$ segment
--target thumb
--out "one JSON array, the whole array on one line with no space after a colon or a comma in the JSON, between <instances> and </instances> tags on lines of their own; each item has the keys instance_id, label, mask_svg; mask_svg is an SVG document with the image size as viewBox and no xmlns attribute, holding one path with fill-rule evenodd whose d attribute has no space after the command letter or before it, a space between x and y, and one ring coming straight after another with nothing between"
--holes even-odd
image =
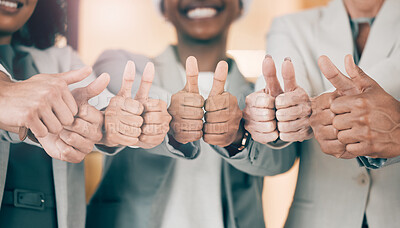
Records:
<instances>
[{"instance_id":1,"label":"thumb","mask_svg":"<svg viewBox=\"0 0 400 228\"><path fill-rule=\"evenodd\" d=\"M289 92L293 91L298 87L296 82L295 73L294 67L292 62L290 58L288 56L283 63L282 66L282 75L284 84L284 88L285 92Z\"/></svg>"},{"instance_id":2,"label":"thumb","mask_svg":"<svg viewBox=\"0 0 400 228\"><path fill-rule=\"evenodd\" d=\"M133 95L131 95L132 91L132 87L134 82L136 71L135 65L133 61L128 61L125 68L123 75L122 85L120 90L117 95L125 98L129 98Z\"/></svg>"},{"instance_id":3,"label":"thumb","mask_svg":"<svg viewBox=\"0 0 400 228\"><path fill-rule=\"evenodd\" d=\"M87 66L87 67L82 68L80 69L67 72L59 74L58 75L61 79L65 81L68 85L76 83L81 81L89 76L92 72L92 68Z\"/></svg>"},{"instance_id":4,"label":"thumb","mask_svg":"<svg viewBox=\"0 0 400 228\"><path fill-rule=\"evenodd\" d=\"M198 76L199 72L198 67L197 60L195 57L191 56L187 58L186 63L186 84L184 90L185 91L191 93L199 93L198 84Z\"/></svg>"},{"instance_id":5,"label":"thumb","mask_svg":"<svg viewBox=\"0 0 400 228\"><path fill-rule=\"evenodd\" d=\"M228 66L227 62L223 61L220 61L217 65L214 76L213 83L209 96L213 96L222 94L224 92L224 88L228 73L229 66Z\"/></svg>"},{"instance_id":6,"label":"thumb","mask_svg":"<svg viewBox=\"0 0 400 228\"><path fill-rule=\"evenodd\" d=\"M262 65L262 70L264 78L266 82L265 92L270 95L274 97L276 97L283 92L279 82L277 78L275 64L271 56L270 55L266 55Z\"/></svg>"},{"instance_id":7,"label":"thumb","mask_svg":"<svg viewBox=\"0 0 400 228\"><path fill-rule=\"evenodd\" d=\"M75 89L73 93L77 103L82 103L87 102L92 98L99 95L101 93L106 89L110 81L110 76L106 73L104 73L101 75L95 80L87 86L82 88Z\"/></svg>"},{"instance_id":8,"label":"thumb","mask_svg":"<svg viewBox=\"0 0 400 228\"><path fill-rule=\"evenodd\" d=\"M346 55L345 60L345 65L346 71L355 85L357 86L360 91L362 91L367 87L377 84L375 80L374 80L370 77L359 67L355 64L354 59L352 55Z\"/></svg>"},{"instance_id":9,"label":"thumb","mask_svg":"<svg viewBox=\"0 0 400 228\"><path fill-rule=\"evenodd\" d=\"M151 88L155 73L154 63L148 62L146 66L143 73L140 86L138 92L136 93L135 100L146 100L148 97L150 89Z\"/></svg>"},{"instance_id":10,"label":"thumb","mask_svg":"<svg viewBox=\"0 0 400 228\"><path fill-rule=\"evenodd\" d=\"M352 81L347 77L341 73L328 57L323 55L324 56L319 57L318 62L319 67L321 71L324 75L339 92L340 93L344 95L350 95L354 94L357 89Z\"/></svg>"}]
</instances>

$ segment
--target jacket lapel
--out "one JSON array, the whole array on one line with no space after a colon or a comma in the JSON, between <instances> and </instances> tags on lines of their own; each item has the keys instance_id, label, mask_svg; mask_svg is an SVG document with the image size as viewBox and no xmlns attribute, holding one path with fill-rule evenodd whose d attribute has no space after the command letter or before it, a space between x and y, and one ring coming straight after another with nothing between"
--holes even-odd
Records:
<instances>
[{"instance_id":1,"label":"jacket lapel","mask_svg":"<svg viewBox=\"0 0 400 228\"><path fill-rule=\"evenodd\" d=\"M322 14L321 20L316 30L317 32L317 56L325 55L329 57L332 61L338 68L340 71L345 72L344 63L344 57L348 54L352 54L354 49L353 45L351 29L348 15L342 0L333 0L327 7L323 9ZM333 87L329 81L321 74L324 84L325 90L333 89Z\"/></svg>"},{"instance_id":2,"label":"jacket lapel","mask_svg":"<svg viewBox=\"0 0 400 228\"><path fill-rule=\"evenodd\" d=\"M68 227L67 217L68 211L68 201L67 196L68 186L67 163L56 159L52 159L55 190L56 200L57 214L57 218L59 227ZM53 58L46 52L32 48L22 47L18 47L22 50L30 53L34 61L34 63L40 73L53 74L60 73L57 67L59 65L54 58Z\"/></svg>"},{"instance_id":3,"label":"jacket lapel","mask_svg":"<svg viewBox=\"0 0 400 228\"><path fill-rule=\"evenodd\" d=\"M396 0L386 0L383 5L372 26L370 32L366 45L360 60L359 66L364 69L365 69L372 65L376 65L376 63L387 58L389 56L395 45L395 43L398 38L400 34L400 1Z\"/></svg>"}]
</instances>

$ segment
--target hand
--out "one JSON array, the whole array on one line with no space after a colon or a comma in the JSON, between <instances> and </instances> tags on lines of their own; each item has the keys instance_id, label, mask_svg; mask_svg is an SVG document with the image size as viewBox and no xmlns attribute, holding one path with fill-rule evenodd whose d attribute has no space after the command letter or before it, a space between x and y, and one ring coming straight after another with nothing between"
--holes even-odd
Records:
<instances>
[{"instance_id":1,"label":"hand","mask_svg":"<svg viewBox=\"0 0 400 228\"><path fill-rule=\"evenodd\" d=\"M82 161L88 153L92 151L95 144L102 139L103 114L98 110L89 104L88 101L92 98L98 95L105 90L110 80L109 75L103 74L86 87L73 90L72 93L78 105L78 113L72 125L64 128L59 135L53 134L49 134L42 138L37 138L47 153L53 158L74 163L78 163Z\"/></svg>"},{"instance_id":2,"label":"hand","mask_svg":"<svg viewBox=\"0 0 400 228\"><path fill-rule=\"evenodd\" d=\"M340 96L346 95L357 94L358 90L351 81L351 80L342 74L326 56L321 56L318 61L319 66L321 71L324 75L337 89L335 92L323 94L312 100L312 115L310 119L311 124L315 137L319 143L323 152L338 158L350 159L356 157L355 155L348 152L345 145L338 140L338 130L334 127L333 122L336 114L332 112L331 107L333 100Z\"/></svg>"},{"instance_id":3,"label":"hand","mask_svg":"<svg viewBox=\"0 0 400 228\"><path fill-rule=\"evenodd\" d=\"M311 114L311 103L308 95L305 90L297 85L295 77L295 73L293 65L290 59L286 58L282 66L282 74L284 85L284 93L277 96L275 101L277 125L279 132L279 137L282 141L291 142L299 141L300 142L310 139L314 136L310 125L309 118Z\"/></svg>"},{"instance_id":4,"label":"hand","mask_svg":"<svg viewBox=\"0 0 400 228\"><path fill-rule=\"evenodd\" d=\"M392 158L400 155L400 102L389 94L375 81L367 75L355 64L352 56L349 55L345 57L346 69L351 79L352 85L356 87L360 92L355 95L342 96L334 100L330 108L336 115L333 121L333 125L338 131L338 139L342 144L346 145L346 151L355 156L367 156L375 158Z\"/></svg>"},{"instance_id":5,"label":"hand","mask_svg":"<svg viewBox=\"0 0 400 228\"><path fill-rule=\"evenodd\" d=\"M203 129L204 133L203 139L206 143L223 147L231 145L232 143L240 141L243 136L243 131L239 131L240 123L242 116L242 112L239 107L236 97L229 93L224 91L224 87L228 73L228 65L225 61L221 61L217 65L211 90L208 98L205 102L205 121Z\"/></svg>"},{"instance_id":6,"label":"hand","mask_svg":"<svg viewBox=\"0 0 400 228\"><path fill-rule=\"evenodd\" d=\"M198 76L199 72L196 58L191 56L186 60L186 77L187 81L184 89L171 97L171 103L168 109L169 114L172 116L172 120L170 124L170 133L177 142L184 144L199 140L203 135L203 119L204 113L203 109L204 103L204 98L199 94L198 83Z\"/></svg>"},{"instance_id":7,"label":"hand","mask_svg":"<svg viewBox=\"0 0 400 228\"><path fill-rule=\"evenodd\" d=\"M30 129L36 137L44 137L49 133L58 134L63 128L63 126L68 126L72 124L75 116L78 112L78 108L74 98L68 88L68 85L81 81L90 75L92 71L88 66L82 69L54 75L42 74L36 75L24 81L16 82L8 82L0 88L0 105L8 112L0 112L0 119L1 125L16 127L25 127Z\"/></svg>"},{"instance_id":8,"label":"hand","mask_svg":"<svg viewBox=\"0 0 400 228\"><path fill-rule=\"evenodd\" d=\"M139 138L138 146L142 148L149 149L157 146L161 144L169 130L169 125L172 118L169 114L167 110L167 103L161 100L157 99L149 99L148 97L149 91L151 87L155 72L154 66L152 63L148 63L144 71L140 87L136 95L135 100L139 101L143 105L144 109L142 114L143 120L143 124L141 128L141 134Z\"/></svg>"},{"instance_id":9,"label":"hand","mask_svg":"<svg viewBox=\"0 0 400 228\"><path fill-rule=\"evenodd\" d=\"M105 111L105 133L101 142L103 144L110 147L121 146L119 145L128 146L134 146L138 144L141 133L141 127L143 123L143 119L141 115L143 113L144 107L140 101L132 99L132 88L135 77L135 65L132 61L128 61L123 76L122 86L118 94L110 100L109 105ZM148 78L149 76L143 74L143 80Z\"/></svg>"}]
</instances>

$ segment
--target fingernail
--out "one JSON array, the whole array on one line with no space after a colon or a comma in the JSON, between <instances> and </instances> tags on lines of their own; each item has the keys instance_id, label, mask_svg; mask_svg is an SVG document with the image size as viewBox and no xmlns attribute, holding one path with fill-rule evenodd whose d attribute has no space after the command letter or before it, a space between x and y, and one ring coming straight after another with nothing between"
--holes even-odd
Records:
<instances>
[{"instance_id":1,"label":"fingernail","mask_svg":"<svg viewBox=\"0 0 400 228\"><path fill-rule=\"evenodd\" d=\"M289 57L287 57L283 60L286 61L292 62L291 58Z\"/></svg>"},{"instance_id":2,"label":"fingernail","mask_svg":"<svg viewBox=\"0 0 400 228\"><path fill-rule=\"evenodd\" d=\"M271 58L273 57L269 54L267 54L266 56L265 54L265 59L267 58Z\"/></svg>"}]
</instances>

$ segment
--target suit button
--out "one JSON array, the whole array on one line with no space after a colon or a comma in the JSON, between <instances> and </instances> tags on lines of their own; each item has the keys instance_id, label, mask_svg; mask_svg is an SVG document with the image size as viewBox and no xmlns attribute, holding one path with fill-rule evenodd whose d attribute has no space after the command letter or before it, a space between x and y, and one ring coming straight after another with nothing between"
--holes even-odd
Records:
<instances>
[{"instance_id":1,"label":"suit button","mask_svg":"<svg viewBox=\"0 0 400 228\"><path fill-rule=\"evenodd\" d=\"M361 185L366 185L368 181L368 178L366 174L363 173L359 175L357 179L358 184Z\"/></svg>"}]
</instances>

